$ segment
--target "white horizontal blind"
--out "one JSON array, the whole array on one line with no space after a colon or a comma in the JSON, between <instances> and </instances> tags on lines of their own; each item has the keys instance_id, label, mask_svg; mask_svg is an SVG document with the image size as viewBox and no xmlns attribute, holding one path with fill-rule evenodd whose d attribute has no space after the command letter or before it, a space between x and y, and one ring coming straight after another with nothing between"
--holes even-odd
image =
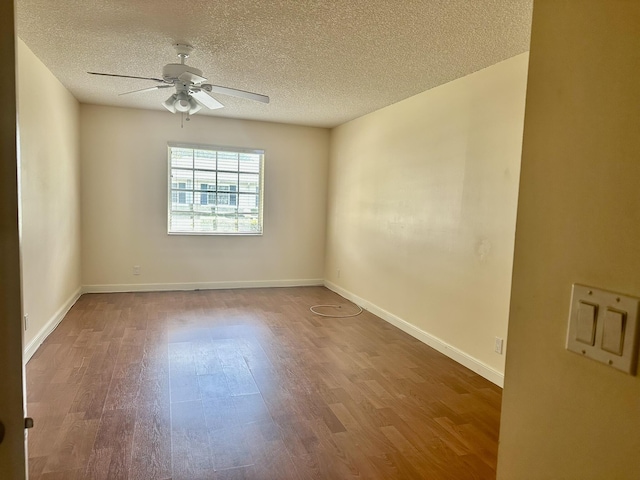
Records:
<instances>
[{"instance_id":1,"label":"white horizontal blind","mask_svg":"<svg viewBox=\"0 0 640 480\"><path fill-rule=\"evenodd\" d=\"M169 144L169 174L168 233L200 234L262 234L262 195L264 151L258 150L238 150L231 148L179 145Z\"/></svg>"}]
</instances>

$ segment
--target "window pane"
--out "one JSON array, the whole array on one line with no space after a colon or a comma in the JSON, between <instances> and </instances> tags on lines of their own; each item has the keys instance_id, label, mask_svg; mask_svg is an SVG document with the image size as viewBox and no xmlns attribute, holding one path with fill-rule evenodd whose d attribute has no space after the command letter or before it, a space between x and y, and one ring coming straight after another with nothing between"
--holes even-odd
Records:
<instances>
[{"instance_id":1,"label":"window pane","mask_svg":"<svg viewBox=\"0 0 640 480\"><path fill-rule=\"evenodd\" d=\"M216 231L216 216L212 214L208 215L196 215L194 219L194 231L203 233Z\"/></svg>"},{"instance_id":2,"label":"window pane","mask_svg":"<svg viewBox=\"0 0 640 480\"><path fill-rule=\"evenodd\" d=\"M206 150L194 150L194 161L195 163L194 168L199 169L212 170L216 170L216 151Z\"/></svg>"},{"instance_id":3,"label":"window pane","mask_svg":"<svg viewBox=\"0 0 640 480\"><path fill-rule=\"evenodd\" d=\"M218 190L223 191L238 191L238 175L233 173L218 172Z\"/></svg>"},{"instance_id":4,"label":"window pane","mask_svg":"<svg viewBox=\"0 0 640 480\"><path fill-rule=\"evenodd\" d=\"M215 191L216 187L216 172L196 170L194 173L195 177L195 181L196 189L207 191Z\"/></svg>"},{"instance_id":5,"label":"window pane","mask_svg":"<svg viewBox=\"0 0 640 480\"><path fill-rule=\"evenodd\" d=\"M193 149L172 147L170 150L171 152L171 167L189 168L193 168Z\"/></svg>"},{"instance_id":6,"label":"window pane","mask_svg":"<svg viewBox=\"0 0 640 480\"><path fill-rule=\"evenodd\" d=\"M216 201L217 205L237 207L238 197L237 199L237 194L233 193L224 193L219 190L216 196L217 200Z\"/></svg>"},{"instance_id":7,"label":"window pane","mask_svg":"<svg viewBox=\"0 0 640 480\"><path fill-rule=\"evenodd\" d=\"M243 215L238 217L238 232L250 233L259 232L260 230L259 220L257 215Z\"/></svg>"},{"instance_id":8,"label":"window pane","mask_svg":"<svg viewBox=\"0 0 640 480\"><path fill-rule=\"evenodd\" d=\"M238 153L228 152L218 152L218 161L217 168L218 170L236 172L238 171Z\"/></svg>"},{"instance_id":9,"label":"window pane","mask_svg":"<svg viewBox=\"0 0 640 480\"><path fill-rule=\"evenodd\" d=\"M259 183L259 174L239 174L239 191L241 192L254 193L258 193Z\"/></svg>"},{"instance_id":10,"label":"window pane","mask_svg":"<svg viewBox=\"0 0 640 480\"><path fill-rule=\"evenodd\" d=\"M260 159L261 155L257 154L241 153L239 155L240 171L244 172L253 173L259 173L260 165Z\"/></svg>"},{"instance_id":11,"label":"window pane","mask_svg":"<svg viewBox=\"0 0 640 480\"><path fill-rule=\"evenodd\" d=\"M196 204L193 208L198 207L197 210L199 212L212 212L216 202L216 193L196 192L195 196Z\"/></svg>"},{"instance_id":12,"label":"window pane","mask_svg":"<svg viewBox=\"0 0 640 480\"><path fill-rule=\"evenodd\" d=\"M218 205L216 213L217 213L217 227L218 231L227 232L235 232L237 224L237 210L235 207L231 207Z\"/></svg>"},{"instance_id":13,"label":"window pane","mask_svg":"<svg viewBox=\"0 0 640 480\"><path fill-rule=\"evenodd\" d=\"M191 213L186 214L182 214L178 212L172 212L171 219L171 226L173 231L187 232L192 230L193 222L193 218Z\"/></svg>"},{"instance_id":14,"label":"window pane","mask_svg":"<svg viewBox=\"0 0 640 480\"><path fill-rule=\"evenodd\" d=\"M239 194L238 205L239 212L244 213L258 213L258 196L251 194Z\"/></svg>"},{"instance_id":15,"label":"window pane","mask_svg":"<svg viewBox=\"0 0 640 480\"><path fill-rule=\"evenodd\" d=\"M171 208L172 210L187 211L192 211L193 197L193 192L189 191L178 191L180 190L172 192L172 203ZM177 202L173 202L173 198L177 198Z\"/></svg>"},{"instance_id":16,"label":"window pane","mask_svg":"<svg viewBox=\"0 0 640 480\"><path fill-rule=\"evenodd\" d=\"M187 188L191 189L191 184L193 177L193 170L188 170L172 169L171 174L172 188L178 188L182 189Z\"/></svg>"}]
</instances>

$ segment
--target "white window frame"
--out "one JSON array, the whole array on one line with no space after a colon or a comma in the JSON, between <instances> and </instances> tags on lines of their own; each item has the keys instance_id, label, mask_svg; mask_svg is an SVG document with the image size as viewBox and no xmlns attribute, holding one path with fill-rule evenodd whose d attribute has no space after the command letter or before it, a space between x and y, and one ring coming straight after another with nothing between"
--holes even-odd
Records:
<instances>
[{"instance_id":1,"label":"white window frame","mask_svg":"<svg viewBox=\"0 0 640 480\"><path fill-rule=\"evenodd\" d=\"M169 142L167 150L168 179L167 208L167 234L172 235L205 235L258 236L263 235L264 229L263 221L264 175L264 165L265 151L261 149L250 149L234 147L212 145L192 144ZM181 166L177 168L172 165L171 148L176 148L236 154L248 153L260 155L258 174L259 176L256 197L257 216L245 213L245 218L257 218L258 230L244 230L238 231L240 218L243 218L240 199L243 195L247 198L255 193L242 190L240 181L241 175L255 175L256 171L243 171L239 167L237 172L218 168L217 157L215 169L199 168L194 164L190 168ZM216 218L212 223L217 223L220 218L226 218L228 223L228 216L202 213L198 215L196 206L211 205L213 209L222 206L227 209L235 207L236 231L222 230L214 230L208 231L196 230L196 217L202 217ZM219 172L228 175L236 172L238 176L238 183L235 191L228 186L226 190L216 182L215 189L201 190L201 180L196 181L196 172L215 172L217 180ZM181 198L182 191L186 198L191 197L191 202L176 202L191 207L192 219L191 229L172 229L172 210L173 197ZM193 180L185 187L173 187L173 169L191 173ZM217 199L217 195L225 195L227 202L216 203L209 203L211 198ZM207 203L201 203L202 195L207 195ZM184 185L183 179L178 179L175 183ZM185 210L174 210L176 212ZM235 201L231 202L232 197Z\"/></svg>"}]
</instances>

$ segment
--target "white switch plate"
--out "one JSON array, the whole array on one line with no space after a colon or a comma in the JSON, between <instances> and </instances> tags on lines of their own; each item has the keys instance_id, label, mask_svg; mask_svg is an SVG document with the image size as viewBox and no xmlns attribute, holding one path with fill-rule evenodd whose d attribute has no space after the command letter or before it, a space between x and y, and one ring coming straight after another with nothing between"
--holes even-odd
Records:
<instances>
[{"instance_id":1,"label":"white switch plate","mask_svg":"<svg viewBox=\"0 0 640 480\"><path fill-rule=\"evenodd\" d=\"M633 297L582 285L574 284L572 290L572 294L567 335L566 349L613 367L624 372L634 375L637 368L639 308L640 299ZM610 322L612 312L617 314L623 313L622 337L621 342L622 348L621 355L611 352L610 341L603 343L605 328L605 321ZM594 329L596 335L592 338L589 334L585 335L585 312L593 312L595 324ZM611 330L607 330L609 338Z\"/></svg>"},{"instance_id":2,"label":"white switch plate","mask_svg":"<svg viewBox=\"0 0 640 480\"><path fill-rule=\"evenodd\" d=\"M495 353L502 354L503 352L503 339L498 337L495 337L495 344L494 349Z\"/></svg>"}]
</instances>

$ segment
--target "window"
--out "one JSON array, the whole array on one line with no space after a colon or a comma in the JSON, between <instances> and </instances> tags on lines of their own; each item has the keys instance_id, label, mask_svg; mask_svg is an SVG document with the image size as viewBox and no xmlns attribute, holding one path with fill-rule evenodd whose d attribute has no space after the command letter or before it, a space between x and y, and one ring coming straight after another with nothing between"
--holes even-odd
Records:
<instances>
[{"instance_id":1,"label":"window","mask_svg":"<svg viewBox=\"0 0 640 480\"><path fill-rule=\"evenodd\" d=\"M264 152L260 150L246 150L230 148L169 144L169 178L168 232L175 234L262 234L262 188Z\"/></svg>"}]
</instances>

